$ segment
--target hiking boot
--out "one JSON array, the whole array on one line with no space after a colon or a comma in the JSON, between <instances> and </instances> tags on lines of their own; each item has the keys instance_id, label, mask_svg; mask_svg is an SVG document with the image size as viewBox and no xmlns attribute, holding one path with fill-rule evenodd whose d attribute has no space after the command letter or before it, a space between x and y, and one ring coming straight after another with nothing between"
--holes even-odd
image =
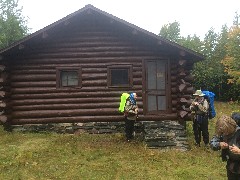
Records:
<instances>
[{"instance_id":1,"label":"hiking boot","mask_svg":"<svg viewBox=\"0 0 240 180\"><path fill-rule=\"evenodd\" d=\"M200 147L200 143L195 143L194 145L198 147Z\"/></svg>"}]
</instances>

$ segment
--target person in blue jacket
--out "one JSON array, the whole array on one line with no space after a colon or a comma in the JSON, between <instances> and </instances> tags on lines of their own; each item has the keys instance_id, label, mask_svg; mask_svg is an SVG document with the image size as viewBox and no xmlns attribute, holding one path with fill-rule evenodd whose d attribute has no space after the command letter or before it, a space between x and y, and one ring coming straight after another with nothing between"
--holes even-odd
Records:
<instances>
[{"instance_id":1,"label":"person in blue jacket","mask_svg":"<svg viewBox=\"0 0 240 180\"><path fill-rule=\"evenodd\" d=\"M227 174L228 180L240 180L240 128L236 123L230 116L223 115L217 120L216 125L216 127L215 132L216 130L216 135L211 139L210 144L211 149L216 151L218 150L222 150L221 155L223 161L227 161L226 170L227 168Z\"/></svg>"}]
</instances>

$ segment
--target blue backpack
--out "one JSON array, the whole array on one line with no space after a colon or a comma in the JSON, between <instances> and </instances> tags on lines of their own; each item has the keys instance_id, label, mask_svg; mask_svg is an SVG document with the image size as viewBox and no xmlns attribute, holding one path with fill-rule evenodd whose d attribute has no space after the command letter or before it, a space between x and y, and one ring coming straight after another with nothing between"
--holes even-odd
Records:
<instances>
[{"instance_id":1,"label":"blue backpack","mask_svg":"<svg viewBox=\"0 0 240 180\"><path fill-rule=\"evenodd\" d=\"M210 119L214 118L216 116L216 112L214 106L214 98L215 94L213 92L207 91L201 91L205 94L204 98L208 101L209 105L209 110L208 114L209 118Z\"/></svg>"}]
</instances>

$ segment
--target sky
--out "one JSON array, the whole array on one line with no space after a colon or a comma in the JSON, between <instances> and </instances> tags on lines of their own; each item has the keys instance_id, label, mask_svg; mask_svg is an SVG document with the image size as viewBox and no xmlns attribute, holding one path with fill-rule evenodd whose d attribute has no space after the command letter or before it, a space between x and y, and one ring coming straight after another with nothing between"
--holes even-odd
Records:
<instances>
[{"instance_id":1,"label":"sky","mask_svg":"<svg viewBox=\"0 0 240 180\"><path fill-rule=\"evenodd\" d=\"M161 27L166 24L176 21L180 23L180 32L182 36L187 37L187 35L193 35L195 34L201 38L203 38L210 28L214 28L214 32L220 32L222 26L226 24L229 28L232 24L237 11L240 15L240 0L19 0L18 4L23 7L22 11L22 15L28 19L28 27L31 28L31 33L35 32L84 7L85 5L90 4L99 9L135 25L139 27L155 34L159 34Z\"/></svg>"}]
</instances>

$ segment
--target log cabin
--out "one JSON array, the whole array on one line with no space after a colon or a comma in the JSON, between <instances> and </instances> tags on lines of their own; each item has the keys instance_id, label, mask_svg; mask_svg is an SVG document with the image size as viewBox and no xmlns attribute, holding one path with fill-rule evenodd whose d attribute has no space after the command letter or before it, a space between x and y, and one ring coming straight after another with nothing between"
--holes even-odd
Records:
<instances>
[{"instance_id":1,"label":"log cabin","mask_svg":"<svg viewBox=\"0 0 240 180\"><path fill-rule=\"evenodd\" d=\"M124 121L123 116L118 110L121 93L126 92L136 92L138 96L139 116L139 121L159 121L164 120L185 121L190 119L189 107L193 91L191 71L195 62L203 60L205 58L200 54L154 34L90 5L87 5L81 9L18 41L0 51L0 121L11 125L32 124L89 122L112 122Z\"/></svg>"}]
</instances>

